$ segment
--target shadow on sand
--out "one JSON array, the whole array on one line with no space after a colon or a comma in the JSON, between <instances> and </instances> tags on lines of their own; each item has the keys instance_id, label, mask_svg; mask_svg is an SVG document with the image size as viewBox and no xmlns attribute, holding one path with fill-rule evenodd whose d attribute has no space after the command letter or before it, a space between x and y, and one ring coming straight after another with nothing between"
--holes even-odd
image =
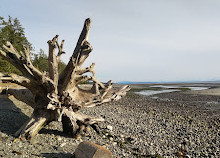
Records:
<instances>
[{"instance_id":1,"label":"shadow on sand","mask_svg":"<svg viewBox=\"0 0 220 158\"><path fill-rule=\"evenodd\" d=\"M9 99L7 95L0 95L0 131L8 135L14 136L14 133L30 118L22 112L21 109L16 106L13 101ZM41 134L52 134L66 137L70 137L72 136L63 133L63 132L56 129L48 129L44 128L38 133ZM23 111L25 109L24 107Z\"/></svg>"},{"instance_id":2,"label":"shadow on sand","mask_svg":"<svg viewBox=\"0 0 220 158\"><path fill-rule=\"evenodd\" d=\"M9 135L13 136L16 131L25 123L25 121L29 119L29 117L22 112L21 109L20 109L9 99L7 95L0 95L0 131L8 135Z\"/></svg>"},{"instance_id":3,"label":"shadow on sand","mask_svg":"<svg viewBox=\"0 0 220 158\"><path fill-rule=\"evenodd\" d=\"M69 153L42 153L41 155L46 158L74 158L75 156Z\"/></svg>"},{"instance_id":4,"label":"shadow on sand","mask_svg":"<svg viewBox=\"0 0 220 158\"><path fill-rule=\"evenodd\" d=\"M71 138L71 136L64 133L63 132L56 129L50 129L42 128L44 129L40 130L39 134L53 134L58 136L62 136L67 138Z\"/></svg>"}]
</instances>

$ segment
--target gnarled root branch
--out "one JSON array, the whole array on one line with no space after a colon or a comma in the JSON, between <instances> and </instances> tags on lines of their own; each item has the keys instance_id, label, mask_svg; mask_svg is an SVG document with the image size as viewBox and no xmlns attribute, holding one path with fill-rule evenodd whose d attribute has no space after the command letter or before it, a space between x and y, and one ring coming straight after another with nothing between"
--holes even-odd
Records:
<instances>
[{"instance_id":1,"label":"gnarled root branch","mask_svg":"<svg viewBox=\"0 0 220 158\"><path fill-rule=\"evenodd\" d=\"M95 76L94 63L90 66L86 68L81 67L93 49L91 45L88 41L89 31L90 33L91 19L86 19L81 33L72 55L66 67L60 75L58 73L58 64L60 61L60 56L64 53L63 48L64 40L59 44L57 35L51 40L48 41L49 49L48 64L49 72L42 72L33 65L30 55L31 53L29 47L24 47L23 52L18 52L9 41L0 48L0 56L12 64L22 72L23 76L21 76L14 74L9 74L10 78L10 81L27 88L28 89L16 90L11 89L7 91L18 99L30 105L35 110L31 117L15 134L21 138L28 139L33 138L45 125L52 121L62 121L64 133L70 134L72 136L76 137L85 130L88 125L98 131L97 123L105 120L101 118L95 118L76 112L83 108L87 108L101 105L105 103L117 100L124 96L130 88L126 85L120 89L114 87L110 80L107 84L105 84L99 81ZM79 84L83 82L91 82L94 84L85 88ZM56 48L58 48L58 53L56 53Z\"/></svg>"},{"instance_id":2,"label":"gnarled root branch","mask_svg":"<svg viewBox=\"0 0 220 158\"><path fill-rule=\"evenodd\" d=\"M47 110L43 109L39 109L35 110L30 119L22 126L21 127L14 135L17 137L19 136L20 139L25 140L30 140L35 136L36 136L41 129L46 125L52 121L56 119L56 111Z\"/></svg>"},{"instance_id":3,"label":"gnarled root branch","mask_svg":"<svg viewBox=\"0 0 220 158\"><path fill-rule=\"evenodd\" d=\"M64 109L63 111L62 120L63 132L68 135L72 137L77 138L80 136L83 131L85 131L87 126L91 126L95 131L99 133L98 126L97 128L97 123L100 122L104 121L104 119L102 118L94 118L78 112L73 112L73 111L68 109Z\"/></svg>"}]
</instances>

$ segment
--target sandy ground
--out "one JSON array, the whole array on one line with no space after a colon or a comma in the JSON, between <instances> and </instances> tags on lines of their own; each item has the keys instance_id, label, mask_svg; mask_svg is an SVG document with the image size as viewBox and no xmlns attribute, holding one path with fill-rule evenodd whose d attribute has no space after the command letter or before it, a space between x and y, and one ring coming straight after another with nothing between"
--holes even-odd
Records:
<instances>
[{"instance_id":1,"label":"sandy ground","mask_svg":"<svg viewBox=\"0 0 220 158\"><path fill-rule=\"evenodd\" d=\"M210 89L203 90L197 91L193 91L187 93L194 94L205 95L209 95L220 96L220 88L212 88Z\"/></svg>"}]
</instances>

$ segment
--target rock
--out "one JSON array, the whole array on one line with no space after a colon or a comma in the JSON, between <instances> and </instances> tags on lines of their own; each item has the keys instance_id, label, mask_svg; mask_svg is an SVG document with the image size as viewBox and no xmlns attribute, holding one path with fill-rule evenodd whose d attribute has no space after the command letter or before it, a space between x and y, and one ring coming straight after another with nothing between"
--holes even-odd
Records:
<instances>
[{"instance_id":1,"label":"rock","mask_svg":"<svg viewBox=\"0 0 220 158\"><path fill-rule=\"evenodd\" d=\"M66 143L63 143L59 146L62 147L66 145Z\"/></svg>"},{"instance_id":2,"label":"rock","mask_svg":"<svg viewBox=\"0 0 220 158\"><path fill-rule=\"evenodd\" d=\"M91 128L90 127L86 127L86 133L90 132L91 130Z\"/></svg>"},{"instance_id":3,"label":"rock","mask_svg":"<svg viewBox=\"0 0 220 158\"><path fill-rule=\"evenodd\" d=\"M111 141L115 140L111 137L109 137L109 140Z\"/></svg>"},{"instance_id":4,"label":"rock","mask_svg":"<svg viewBox=\"0 0 220 158\"><path fill-rule=\"evenodd\" d=\"M121 136L119 137L124 138L124 135L122 134L119 135Z\"/></svg>"},{"instance_id":5,"label":"rock","mask_svg":"<svg viewBox=\"0 0 220 158\"><path fill-rule=\"evenodd\" d=\"M62 138L58 136L57 140L60 141L62 140Z\"/></svg>"},{"instance_id":6,"label":"rock","mask_svg":"<svg viewBox=\"0 0 220 158\"><path fill-rule=\"evenodd\" d=\"M76 136L75 139L77 140L81 140L81 136L82 137L80 134Z\"/></svg>"},{"instance_id":7,"label":"rock","mask_svg":"<svg viewBox=\"0 0 220 158\"><path fill-rule=\"evenodd\" d=\"M75 158L113 158L113 156L111 152L112 151L110 151L104 147L91 142L85 141L81 143L80 143L76 150L75 151Z\"/></svg>"},{"instance_id":8,"label":"rock","mask_svg":"<svg viewBox=\"0 0 220 158\"><path fill-rule=\"evenodd\" d=\"M59 145L56 149L57 151L62 152L63 152L63 148L60 146Z\"/></svg>"},{"instance_id":9,"label":"rock","mask_svg":"<svg viewBox=\"0 0 220 158\"><path fill-rule=\"evenodd\" d=\"M18 155L22 155L22 153L14 150L11 152Z\"/></svg>"},{"instance_id":10,"label":"rock","mask_svg":"<svg viewBox=\"0 0 220 158\"><path fill-rule=\"evenodd\" d=\"M190 158L190 156L189 155L185 155L186 158Z\"/></svg>"},{"instance_id":11,"label":"rock","mask_svg":"<svg viewBox=\"0 0 220 158\"><path fill-rule=\"evenodd\" d=\"M113 129L113 127L109 125L107 125L107 130L108 128L111 132Z\"/></svg>"}]
</instances>

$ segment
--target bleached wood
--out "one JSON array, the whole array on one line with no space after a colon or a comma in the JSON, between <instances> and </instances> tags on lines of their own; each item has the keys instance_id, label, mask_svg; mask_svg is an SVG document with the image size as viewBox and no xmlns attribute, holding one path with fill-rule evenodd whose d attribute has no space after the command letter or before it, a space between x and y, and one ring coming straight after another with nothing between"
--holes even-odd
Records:
<instances>
[{"instance_id":1,"label":"bleached wood","mask_svg":"<svg viewBox=\"0 0 220 158\"><path fill-rule=\"evenodd\" d=\"M82 49L89 49L86 47L90 47L90 45L88 46L86 46L88 39L91 23L91 22L90 18L89 18L85 20L83 29L81 33L75 48L74 50L71 58L63 72L61 74L59 79L59 83L61 87L60 89L60 93L61 93L69 88L67 87L72 87L68 84L71 83L72 77L74 76L73 72L74 73L75 66L78 65L78 62L82 56L85 56L82 54L81 53L83 52ZM86 56L88 57L88 54L85 55ZM84 59L85 61L85 57L83 57ZM89 51L86 52L89 53Z\"/></svg>"},{"instance_id":2,"label":"bleached wood","mask_svg":"<svg viewBox=\"0 0 220 158\"><path fill-rule=\"evenodd\" d=\"M59 46L58 40L57 38L56 44L58 48L57 60L58 64L60 62L60 58L62 54L66 54L65 53L63 50L64 41L63 39L61 43Z\"/></svg>"},{"instance_id":3,"label":"bleached wood","mask_svg":"<svg viewBox=\"0 0 220 158\"><path fill-rule=\"evenodd\" d=\"M63 131L70 134L75 137L85 130L86 126L90 126L97 130L97 123L105 120L102 118L96 118L88 116L79 112L80 109L102 105L104 103L117 100L124 96L129 89L129 87L125 86L120 89L114 88L111 81L105 84L99 81L96 77L94 66L96 65L93 62L90 67L83 68L83 64L89 55L93 48L88 41L88 36L90 31L91 19L86 19L81 33L72 55L66 67L59 77L58 72L58 65L61 56L64 52L63 50L64 40L59 44L57 35L51 40L48 41L49 51L48 61L49 68L49 72L41 72L33 66L30 55L30 50L28 47L24 47L24 52L19 52L8 42L4 45L2 51L0 48L0 55L19 69L23 74L23 76L12 74L8 75L13 79L11 81L28 88L20 90L9 89L8 92L13 95L18 99L28 104L34 108L34 112L30 120L23 125L15 134L22 138L29 139L33 138L39 131L45 125L52 121L61 121L63 125ZM84 89L80 84L83 82L87 82L92 83Z\"/></svg>"},{"instance_id":4,"label":"bleached wood","mask_svg":"<svg viewBox=\"0 0 220 158\"><path fill-rule=\"evenodd\" d=\"M50 79L54 82L54 86L55 88L54 92L51 92L57 94L58 92L57 88L58 84L58 64L57 57L55 51L58 35L56 35L53 39L48 41L49 49L48 65L49 69L49 75Z\"/></svg>"},{"instance_id":5,"label":"bleached wood","mask_svg":"<svg viewBox=\"0 0 220 158\"><path fill-rule=\"evenodd\" d=\"M38 134L38 133L44 126L52 121L55 121L56 116L56 112L55 111L47 110L47 111L40 109L36 109L38 110L34 110L34 112L29 120L26 121L23 126L21 126L19 130L14 134L15 136L20 138L24 140L29 140L31 139Z\"/></svg>"}]
</instances>

